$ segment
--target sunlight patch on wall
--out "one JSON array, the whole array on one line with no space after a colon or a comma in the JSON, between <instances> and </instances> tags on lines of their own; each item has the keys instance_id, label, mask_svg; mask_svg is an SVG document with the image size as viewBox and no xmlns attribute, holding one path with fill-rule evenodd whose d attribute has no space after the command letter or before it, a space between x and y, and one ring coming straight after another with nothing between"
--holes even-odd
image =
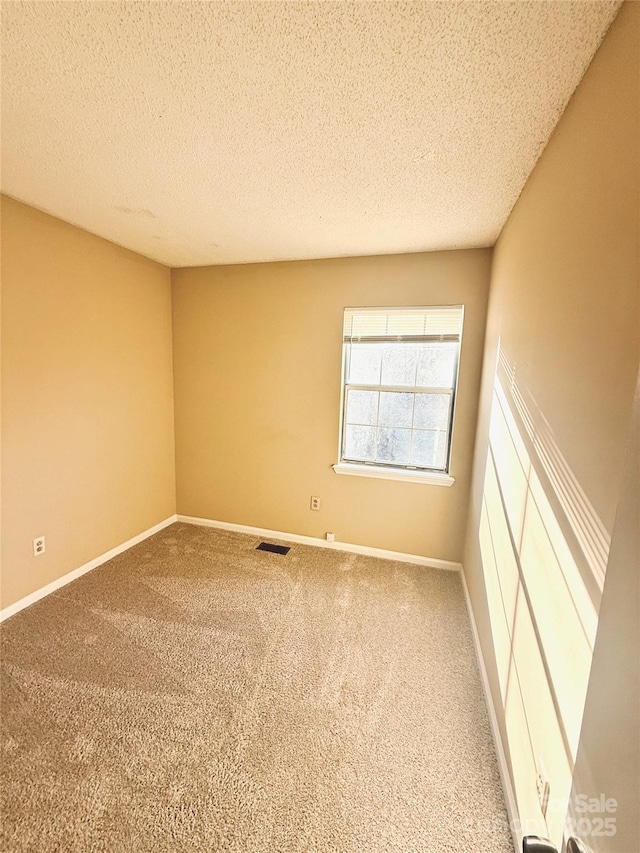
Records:
<instances>
[{"instance_id":1,"label":"sunlight patch on wall","mask_svg":"<svg viewBox=\"0 0 640 853\"><path fill-rule=\"evenodd\" d=\"M525 434L532 444L536 457L549 480L554 498L559 502L563 513L588 564L600 594L603 587L610 544L610 535L563 456L555 440L551 427L531 395L523 391L516 380L516 368L510 365L504 351L500 347L498 361L498 376L502 378L502 386L498 381L497 388L506 390L512 402L514 413L518 414Z\"/></svg>"},{"instance_id":2,"label":"sunlight patch on wall","mask_svg":"<svg viewBox=\"0 0 640 853\"><path fill-rule=\"evenodd\" d=\"M510 759L523 832L546 834L560 844L581 726L609 543L606 531L559 451L548 424L530 396L521 391L504 352L500 351L495 380L479 536ZM542 763L550 788L550 801L544 815L536 791L536 775Z\"/></svg>"}]
</instances>

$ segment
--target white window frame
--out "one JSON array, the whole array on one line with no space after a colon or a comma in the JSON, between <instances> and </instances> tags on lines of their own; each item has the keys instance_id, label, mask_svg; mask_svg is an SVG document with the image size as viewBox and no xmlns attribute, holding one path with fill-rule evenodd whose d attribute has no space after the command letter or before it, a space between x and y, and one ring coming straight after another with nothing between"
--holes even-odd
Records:
<instances>
[{"instance_id":1,"label":"white window frame","mask_svg":"<svg viewBox=\"0 0 640 853\"><path fill-rule=\"evenodd\" d=\"M459 308L461 313L460 333L457 338L457 353L452 388L436 388L382 385L352 384L347 383L349 366L350 342L343 338L343 353L342 357L338 462L332 467L336 473L349 475L446 486L451 486L456 481L450 472L452 446L462 338L462 325L464 314L464 306L432 306L395 306L391 308L371 308L345 309L345 313L349 310L364 314L385 312L401 314L403 312L436 311L443 308ZM447 435L447 448L445 466L441 469L421 467L404 464L381 462L351 460L344 457L344 437L346 429L347 397L349 392L358 390L423 394L447 394L451 397ZM388 336L387 341L400 340ZM439 340L447 340L442 336Z\"/></svg>"}]
</instances>

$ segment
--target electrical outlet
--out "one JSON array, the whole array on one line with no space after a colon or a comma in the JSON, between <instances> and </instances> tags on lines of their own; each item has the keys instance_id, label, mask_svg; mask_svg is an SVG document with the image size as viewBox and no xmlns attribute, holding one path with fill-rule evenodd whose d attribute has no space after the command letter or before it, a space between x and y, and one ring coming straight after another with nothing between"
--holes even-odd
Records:
<instances>
[{"instance_id":1,"label":"electrical outlet","mask_svg":"<svg viewBox=\"0 0 640 853\"><path fill-rule=\"evenodd\" d=\"M319 511L320 509L320 498L316 496L312 496L310 500L310 506L311 510Z\"/></svg>"},{"instance_id":2,"label":"electrical outlet","mask_svg":"<svg viewBox=\"0 0 640 853\"><path fill-rule=\"evenodd\" d=\"M332 532L327 532L326 535L326 540L329 542L335 542L335 534Z\"/></svg>"},{"instance_id":3,"label":"electrical outlet","mask_svg":"<svg viewBox=\"0 0 640 853\"><path fill-rule=\"evenodd\" d=\"M33 539L33 552L34 556L38 556L44 553L46 549L44 536L41 536Z\"/></svg>"},{"instance_id":4,"label":"electrical outlet","mask_svg":"<svg viewBox=\"0 0 640 853\"><path fill-rule=\"evenodd\" d=\"M549 800L550 790L550 786L544 766L541 758L538 758L537 767L536 784L536 788L542 814L546 817Z\"/></svg>"}]
</instances>

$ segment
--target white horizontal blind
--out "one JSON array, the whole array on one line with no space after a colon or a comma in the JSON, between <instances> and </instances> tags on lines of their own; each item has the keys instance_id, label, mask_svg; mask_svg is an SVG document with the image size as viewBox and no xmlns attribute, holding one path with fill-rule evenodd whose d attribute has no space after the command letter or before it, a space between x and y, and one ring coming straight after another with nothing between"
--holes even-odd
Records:
<instances>
[{"instance_id":1,"label":"white horizontal blind","mask_svg":"<svg viewBox=\"0 0 640 853\"><path fill-rule=\"evenodd\" d=\"M345 309L343 337L346 343L362 342L423 341L460 341L463 319L463 306L433 306L423 308L381 309Z\"/></svg>"}]
</instances>

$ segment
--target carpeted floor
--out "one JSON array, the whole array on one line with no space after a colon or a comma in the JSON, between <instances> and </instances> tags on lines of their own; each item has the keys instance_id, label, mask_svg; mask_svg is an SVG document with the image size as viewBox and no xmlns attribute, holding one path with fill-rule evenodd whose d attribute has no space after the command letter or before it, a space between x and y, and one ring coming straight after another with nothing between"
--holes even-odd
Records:
<instances>
[{"instance_id":1,"label":"carpeted floor","mask_svg":"<svg viewBox=\"0 0 640 853\"><path fill-rule=\"evenodd\" d=\"M0 850L38 853L88 851L199 851L233 853L505 853L513 851L459 576L453 573L294 544L286 557L257 551L255 537L177 523L3 623L2 630L2 821Z\"/></svg>"}]
</instances>

